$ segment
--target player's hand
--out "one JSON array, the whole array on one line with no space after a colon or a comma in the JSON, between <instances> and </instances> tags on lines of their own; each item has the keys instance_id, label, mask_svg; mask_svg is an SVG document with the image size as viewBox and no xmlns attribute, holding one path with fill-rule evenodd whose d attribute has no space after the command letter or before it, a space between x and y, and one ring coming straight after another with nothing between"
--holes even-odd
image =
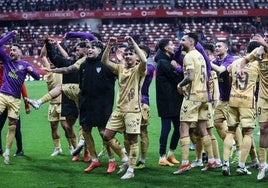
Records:
<instances>
[{"instance_id":1,"label":"player's hand","mask_svg":"<svg viewBox=\"0 0 268 188\"><path fill-rule=\"evenodd\" d=\"M181 88L179 84L177 86L177 92L183 95L184 93L183 89Z\"/></svg>"},{"instance_id":2,"label":"player's hand","mask_svg":"<svg viewBox=\"0 0 268 188\"><path fill-rule=\"evenodd\" d=\"M118 39L114 37L110 37L108 41L108 45L112 46L116 44L117 40Z\"/></svg>"},{"instance_id":3,"label":"player's hand","mask_svg":"<svg viewBox=\"0 0 268 188\"><path fill-rule=\"evenodd\" d=\"M265 46L267 44L263 37L261 35L257 34L255 34L251 39L250 41L254 41L260 44L261 45Z\"/></svg>"},{"instance_id":4,"label":"player's hand","mask_svg":"<svg viewBox=\"0 0 268 188\"><path fill-rule=\"evenodd\" d=\"M34 69L30 66L28 66L27 69L28 72L32 72L33 70Z\"/></svg>"},{"instance_id":5,"label":"player's hand","mask_svg":"<svg viewBox=\"0 0 268 188\"><path fill-rule=\"evenodd\" d=\"M62 44L61 43L61 41L57 40L56 43L58 45Z\"/></svg>"},{"instance_id":6,"label":"player's hand","mask_svg":"<svg viewBox=\"0 0 268 188\"><path fill-rule=\"evenodd\" d=\"M44 67L41 68L41 69L47 72L52 72L52 69Z\"/></svg>"},{"instance_id":7,"label":"player's hand","mask_svg":"<svg viewBox=\"0 0 268 188\"><path fill-rule=\"evenodd\" d=\"M181 68L180 64L178 64L174 59L173 61L172 59L171 64L175 69L180 68Z\"/></svg>"},{"instance_id":8,"label":"player's hand","mask_svg":"<svg viewBox=\"0 0 268 188\"><path fill-rule=\"evenodd\" d=\"M63 39L66 39L67 33L65 33L63 37Z\"/></svg>"},{"instance_id":9,"label":"player's hand","mask_svg":"<svg viewBox=\"0 0 268 188\"><path fill-rule=\"evenodd\" d=\"M26 114L30 114L31 113L31 109L29 108L27 108L26 110L25 108Z\"/></svg>"},{"instance_id":10,"label":"player's hand","mask_svg":"<svg viewBox=\"0 0 268 188\"><path fill-rule=\"evenodd\" d=\"M44 40L49 40L49 38L50 38L48 34L45 34L44 36Z\"/></svg>"},{"instance_id":11,"label":"player's hand","mask_svg":"<svg viewBox=\"0 0 268 188\"><path fill-rule=\"evenodd\" d=\"M16 30L11 31L16 35L18 34L18 31Z\"/></svg>"},{"instance_id":12,"label":"player's hand","mask_svg":"<svg viewBox=\"0 0 268 188\"><path fill-rule=\"evenodd\" d=\"M131 36L126 36L125 38L125 42L126 40L129 45L133 45L135 41L134 40Z\"/></svg>"},{"instance_id":13,"label":"player's hand","mask_svg":"<svg viewBox=\"0 0 268 188\"><path fill-rule=\"evenodd\" d=\"M240 68L238 68L237 73L237 78L243 78L244 74L244 71Z\"/></svg>"},{"instance_id":14,"label":"player's hand","mask_svg":"<svg viewBox=\"0 0 268 188\"><path fill-rule=\"evenodd\" d=\"M46 45L44 44L42 48L40 54L41 59L42 58L46 56L47 56L47 54Z\"/></svg>"}]
</instances>

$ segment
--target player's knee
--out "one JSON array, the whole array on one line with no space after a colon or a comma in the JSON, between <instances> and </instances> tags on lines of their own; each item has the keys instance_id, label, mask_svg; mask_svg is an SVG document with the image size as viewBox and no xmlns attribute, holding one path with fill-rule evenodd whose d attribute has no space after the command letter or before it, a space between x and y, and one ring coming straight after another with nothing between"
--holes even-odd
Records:
<instances>
[{"instance_id":1,"label":"player's knee","mask_svg":"<svg viewBox=\"0 0 268 188\"><path fill-rule=\"evenodd\" d=\"M237 126L229 126L227 130L228 133L230 133L234 134L236 132Z\"/></svg>"},{"instance_id":2,"label":"player's knee","mask_svg":"<svg viewBox=\"0 0 268 188\"><path fill-rule=\"evenodd\" d=\"M112 136L105 131L102 136L104 141L105 142L109 142L112 138Z\"/></svg>"},{"instance_id":3,"label":"player's knee","mask_svg":"<svg viewBox=\"0 0 268 188\"><path fill-rule=\"evenodd\" d=\"M12 118L9 118L9 126L12 125L16 125L17 124L17 120Z\"/></svg>"},{"instance_id":4,"label":"player's knee","mask_svg":"<svg viewBox=\"0 0 268 188\"><path fill-rule=\"evenodd\" d=\"M244 135L253 136L253 129L251 128L243 128L242 131L243 136Z\"/></svg>"},{"instance_id":5,"label":"player's knee","mask_svg":"<svg viewBox=\"0 0 268 188\"><path fill-rule=\"evenodd\" d=\"M216 119L215 118L214 123L215 126L220 124L223 123L224 120L222 119Z\"/></svg>"},{"instance_id":6,"label":"player's knee","mask_svg":"<svg viewBox=\"0 0 268 188\"><path fill-rule=\"evenodd\" d=\"M214 134L211 135L211 140L214 141L212 140L217 140Z\"/></svg>"}]
</instances>

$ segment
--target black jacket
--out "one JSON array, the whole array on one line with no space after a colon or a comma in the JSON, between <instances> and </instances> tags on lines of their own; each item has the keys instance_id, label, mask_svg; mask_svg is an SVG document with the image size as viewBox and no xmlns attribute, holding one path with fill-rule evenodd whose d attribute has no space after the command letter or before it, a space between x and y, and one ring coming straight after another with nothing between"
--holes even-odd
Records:
<instances>
[{"instance_id":1,"label":"black jacket","mask_svg":"<svg viewBox=\"0 0 268 188\"><path fill-rule=\"evenodd\" d=\"M58 53L56 48L51 44L47 41L46 40L46 44L47 54L52 64L53 63L57 68L66 67L67 67L75 63L77 61L64 58L63 56ZM74 101L70 100L63 92L62 97L62 110L61 115L65 117L70 117L77 118L78 116L78 110ZM73 83L78 84L78 73L76 72L77 73L63 74L62 80L62 84L64 84Z\"/></svg>"},{"instance_id":2,"label":"black jacket","mask_svg":"<svg viewBox=\"0 0 268 188\"><path fill-rule=\"evenodd\" d=\"M80 79L79 83L80 91L79 99L80 111L80 125L84 126L88 126L93 127L91 126L105 127L108 120L112 112L114 100L114 87L116 78L114 74L101 62L101 54L95 59L87 58L85 62L81 64L79 74Z\"/></svg>"},{"instance_id":3,"label":"black jacket","mask_svg":"<svg viewBox=\"0 0 268 188\"><path fill-rule=\"evenodd\" d=\"M156 66L156 98L158 114L160 117L165 118L177 116L181 115L180 114L180 110L183 98L183 95L179 94L177 91L177 85L183 78L183 73L178 73L177 71L171 64L172 57L170 57L160 50L158 50L155 58Z\"/></svg>"}]
</instances>

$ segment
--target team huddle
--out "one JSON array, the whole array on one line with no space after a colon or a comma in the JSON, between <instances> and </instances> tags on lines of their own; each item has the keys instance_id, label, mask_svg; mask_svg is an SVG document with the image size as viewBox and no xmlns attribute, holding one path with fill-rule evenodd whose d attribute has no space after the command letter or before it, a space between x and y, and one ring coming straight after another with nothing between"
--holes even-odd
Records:
<instances>
[{"instance_id":1,"label":"team huddle","mask_svg":"<svg viewBox=\"0 0 268 188\"><path fill-rule=\"evenodd\" d=\"M263 179L268 168L266 161L266 151L268 147L268 110L268 69L266 65L268 61L268 32L264 32L264 37L256 34L251 38L247 48L247 54L243 57L235 58L228 53L228 46L225 42L219 41L215 44L207 44L201 45L196 34L186 31L176 48L171 39L161 39L156 45L155 65L146 62L152 50L146 45L138 45L130 35L125 37L126 44L118 45L116 37L110 37L105 45L98 37L90 33L78 32L67 32L64 38L78 38L82 40L74 46L73 55L69 55L63 45L46 35L44 39L44 45L41 51L40 57L47 73L46 78L48 89L48 93L38 99L32 99L24 97L25 101L38 110L43 103L49 102L48 119L51 125L52 138L55 147L51 157L62 153L58 128L59 123L63 127L73 161L77 161L84 147L84 161L91 163L84 171L88 173L101 166L100 158L103 153L97 154L93 137L91 133L93 127L97 127L103 142L103 147L109 157L107 173L114 173L117 167L114 152L122 159L118 174L123 173L122 180L134 178L134 169L144 168L149 144L149 140L147 128L150 119L149 88L156 71L156 100L158 115L161 119L161 129L159 141L159 166L171 166L181 163L177 170L173 174L182 174L194 167L202 167L200 171L205 171L215 168L222 168L222 173L225 177L230 175L230 158L234 143L236 147L235 152L238 165L235 173L243 175L251 174L249 167L258 167L258 180ZM16 124L19 119L21 89L27 73L35 79L40 79L39 75L28 62L21 60L22 52L19 45L13 44L9 55L3 50L3 45L16 35L18 31L12 31L0 40L0 53L3 64L3 84L0 90L0 110L2 114L7 107L9 123L6 141L6 148L3 154L5 165L10 163L10 150L15 134ZM253 135L256 125L260 126L259 158L257 155ZM223 141L223 161L220 156L217 139L213 132L214 126L219 136ZM189 156L189 149L191 142L195 145L196 159L190 163ZM80 130L79 135L79 143L74 130L75 119L79 119ZM117 132L124 133L124 148L115 137ZM181 152L181 162L176 159L174 152L179 142ZM171 130L171 122L174 128L168 151L166 154L168 136ZM117 98L114 109L114 89L117 78L118 88ZM204 151L207 155L207 162L204 167L202 156ZM246 167L246 161L250 154L252 163ZM115 59L110 57L111 50L116 51ZM141 139L141 145L138 144L138 134Z\"/></svg>"}]
</instances>

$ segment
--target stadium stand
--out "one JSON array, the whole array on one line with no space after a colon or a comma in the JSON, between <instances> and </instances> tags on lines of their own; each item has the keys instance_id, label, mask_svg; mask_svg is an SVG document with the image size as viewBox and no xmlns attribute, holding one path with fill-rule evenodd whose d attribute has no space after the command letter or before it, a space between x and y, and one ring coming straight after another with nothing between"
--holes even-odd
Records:
<instances>
[{"instance_id":1,"label":"stadium stand","mask_svg":"<svg viewBox=\"0 0 268 188\"><path fill-rule=\"evenodd\" d=\"M49 0L45 1L39 0L29 0L25 1L17 0L2 0L0 3L0 10L3 12L12 12L35 11L52 11L59 10L57 11L69 10L94 10L103 9L108 10L112 9L135 8L141 8L139 9L148 8L152 9L165 8L193 9L214 9L218 8L239 9L244 9L257 8L264 9L268 7L268 4L266 0L217 0L206 0L202 1L194 0L135 0L100 0L96 1L92 0L86 0L82 1L78 0L63 0L55 1Z\"/></svg>"},{"instance_id":2,"label":"stadium stand","mask_svg":"<svg viewBox=\"0 0 268 188\"><path fill-rule=\"evenodd\" d=\"M214 42L218 39L228 40L230 46L234 47L232 53L236 55L242 50L244 50L249 38L252 33L260 33L267 29L267 25L262 25L259 17L227 18L210 18L203 19L194 17L186 18L168 18L164 19L160 18L142 19L131 19L131 21L122 21L122 19L104 20L98 26L98 30L105 43L110 35L118 36L119 43L123 42L124 35L131 35L140 43L144 43L150 46L153 50L157 41L161 38L167 37L174 38L175 42L178 42L184 29L188 29L194 32L198 33L201 42ZM268 2L265 0L209 0L200 1L194 0L125 0L110 1L102 0L97 1L91 0L80 1L78 0L60 0L56 2L51 0L44 1L38 0L29 0L25 1L19 0L2 0L0 3L0 11L5 12L30 12L64 10L64 11L98 10L113 10L144 9L148 10L155 9L174 9L192 10L199 9L203 10L224 9L237 9L242 10L257 9L268 9ZM52 21L28 21L22 20L18 21L5 22L0 28L0 34L9 32L14 29L18 30L20 34L20 41L12 41L18 42L22 45L25 56L38 67L42 66L41 65L38 58L43 43L42 39L45 34L49 34L50 36L58 39L63 37L66 32L71 31L78 31L93 32L90 25L82 24L73 24L70 20L54 22ZM66 43L72 44L76 41L71 40Z\"/></svg>"}]
</instances>

